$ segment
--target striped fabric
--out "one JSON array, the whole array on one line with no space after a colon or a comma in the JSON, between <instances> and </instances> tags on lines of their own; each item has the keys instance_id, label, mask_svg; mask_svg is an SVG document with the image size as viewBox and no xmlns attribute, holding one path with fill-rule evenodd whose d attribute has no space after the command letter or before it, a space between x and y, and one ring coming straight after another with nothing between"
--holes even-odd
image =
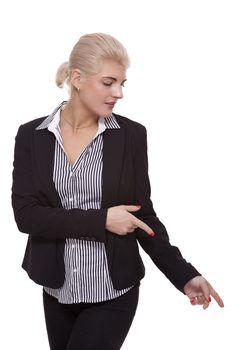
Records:
<instances>
[{"instance_id":1,"label":"striped fabric","mask_svg":"<svg viewBox=\"0 0 233 350\"><path fill-rule=\"evenodd\" d=\"M98 121L98 131L90 144L86 147L73 165L70 164L64 150L59 126L60 116L60 111L66 103L65 101L57 107L53 113L44 120L42 124L37 127L38 130L46 128L54 134L56 138L55 151L53 180L57 191L60 197L63 207L67 209L78 208L85 210L90 209L99 209L101 206L102 172L103 164L102 160L103 140L103 133L106 128L120 128L113 114L107 118L100 117ZM72 239L66 239L64 254L65 272L65 281L63 286L59 289L55 289L44 287L45 291L51 295L57 298L59 302L67 304L85 302L98 302L115 298L125 293L134 286L120 290L114 289L108 269L105 247L104 243L90 240Z\"/></svg>"}]
</instances>

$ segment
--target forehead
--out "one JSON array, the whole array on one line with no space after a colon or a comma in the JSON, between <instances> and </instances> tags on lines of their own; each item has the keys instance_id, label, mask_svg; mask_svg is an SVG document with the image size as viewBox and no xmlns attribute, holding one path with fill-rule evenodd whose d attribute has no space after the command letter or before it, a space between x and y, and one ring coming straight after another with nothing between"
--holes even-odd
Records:
<instances>
[{"instance_id":1,"label":"forehead","mask_svg":"<svg viewBox=\"0 0 233 350\"><path fill-rule=\"evenodd\" d=\"M100 64L100 68L97 74L98 76L105 77L114 77L125 78L126 74L126 68L121 64L117 62L113 61L104 61Z\"/></svg>"}]
</instances>

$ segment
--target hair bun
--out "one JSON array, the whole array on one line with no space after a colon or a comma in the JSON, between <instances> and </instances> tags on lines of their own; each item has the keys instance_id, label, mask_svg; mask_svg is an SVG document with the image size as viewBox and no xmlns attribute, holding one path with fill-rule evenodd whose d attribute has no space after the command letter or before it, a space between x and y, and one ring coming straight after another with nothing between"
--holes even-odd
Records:
<instances>
[{"instance_id":1,"label":"hair bun","mask_svg":"<svg viewBox=\"0 0 233 350\"><path fill-rule=\"evenodd\" d=\"M63 88L65 83L66 83L69 76L69 64L67 60L66 62L62 63L59 67L56 74L56 84L59 88Z\"/></svg>"}]
</instances>

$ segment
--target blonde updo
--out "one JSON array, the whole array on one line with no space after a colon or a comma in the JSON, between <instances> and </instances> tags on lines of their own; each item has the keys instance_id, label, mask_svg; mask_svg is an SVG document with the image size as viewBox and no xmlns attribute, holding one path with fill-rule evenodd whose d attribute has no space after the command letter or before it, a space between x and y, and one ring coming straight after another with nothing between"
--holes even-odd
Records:
<instances>
[{"instance_id":1,"label":"blonde updo","mask_svg":"<svg viewBox=\"0 0 233 350\"><path fill-rule=\"evenodd\" d=\"M56 74L56 85L61 88L66 84L69 85L70 72L74 69L79 69L83 72L88 76L98 73L101 63L107 60L111 60L119 63L123 65L127 69L130 64L129 56L125 48L118 40L111 36L107 34L101 33L95 33L83 35L75 45L72 50L70 54L69 61L62 63L59 67Z\"/></svg>"}]
</instances>

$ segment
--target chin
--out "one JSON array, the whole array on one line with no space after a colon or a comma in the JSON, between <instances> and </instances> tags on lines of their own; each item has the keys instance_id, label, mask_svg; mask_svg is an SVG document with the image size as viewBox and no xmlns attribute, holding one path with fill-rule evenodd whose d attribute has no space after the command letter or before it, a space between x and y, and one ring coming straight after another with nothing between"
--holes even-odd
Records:
<instances>
[{"instance_id":1,"label":"chin","mask_svg":"<svg viewBox=\"0 0 233 350\"><path fill-rule=\"evenodd\" d=\"M112 112L113 112L113 108L106 107L108 108L101 108L93 110L94 114L98 116L100 116L106 118L110 116L111 116Z\"/></svg>"},{"instance_id":2,"label":"chin","mask_svg":"<svg viewBox=\"0 0 233 350\"><path fill-rule=\"evenodd\" d=\"M98 115L102 117L106 118L110 116L111 116L112 112L112 110L107 110L109 111L103 110L99 112Z\"/></svg>"}]
</instances>

